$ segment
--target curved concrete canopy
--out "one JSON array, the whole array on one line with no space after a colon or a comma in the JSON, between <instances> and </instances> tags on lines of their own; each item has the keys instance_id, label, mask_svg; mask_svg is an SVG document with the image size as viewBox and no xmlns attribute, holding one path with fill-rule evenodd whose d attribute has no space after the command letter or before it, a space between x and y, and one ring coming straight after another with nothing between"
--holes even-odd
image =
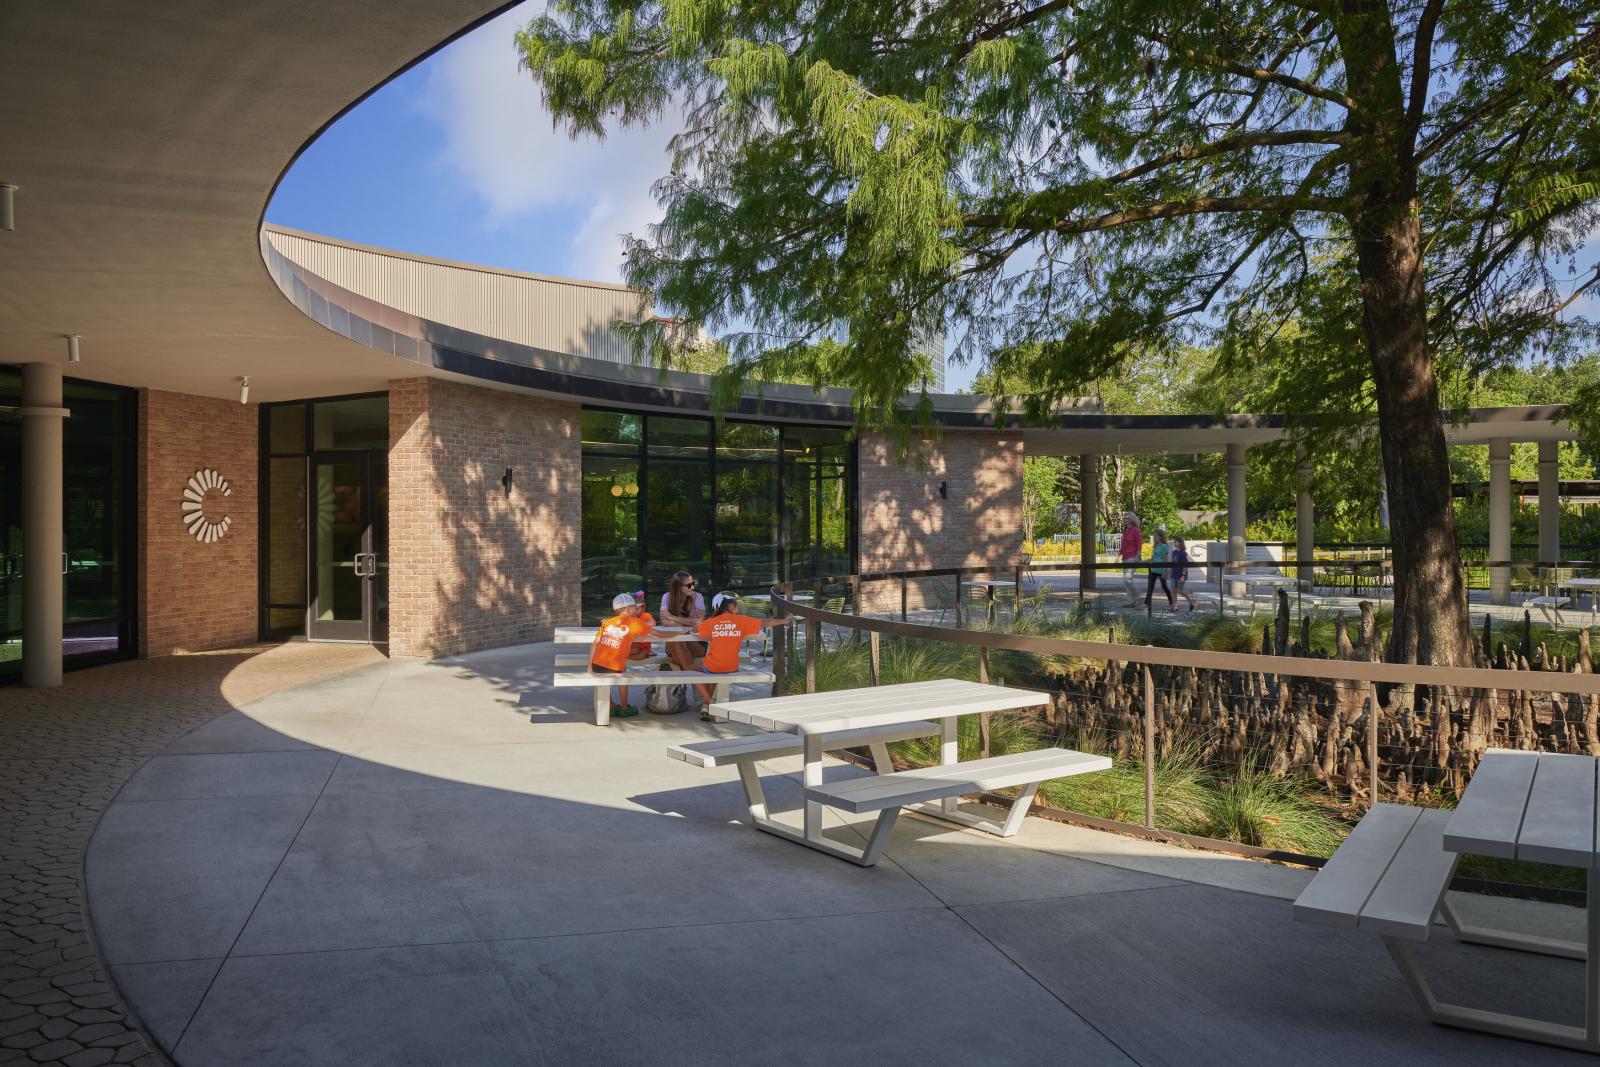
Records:
<instances>
[{"instance_id":1,"label":"curved concrete canopy","mask_svg":"<svg viewBox=\"0 0 1600 1067\"><path fill-rule=\"evenodd\" d=\"M348 107L417 59L508 5L499 0L264 0L221 7L207 0L138 3L83 0L10 0L0 6L0 99L5 101L5 150L0 156L0 180L16 184L16 231L0 234L0 362L66 361L64 334L81 334L83 361L73 372L108 382L224 397L237 396L239 376L250 375L252 398L265 401L374 389L403 371L403 364L319 327L283 298L264 270L258 236L261 214L279 177L306 143Z\"/></svg>"}]
</instances>

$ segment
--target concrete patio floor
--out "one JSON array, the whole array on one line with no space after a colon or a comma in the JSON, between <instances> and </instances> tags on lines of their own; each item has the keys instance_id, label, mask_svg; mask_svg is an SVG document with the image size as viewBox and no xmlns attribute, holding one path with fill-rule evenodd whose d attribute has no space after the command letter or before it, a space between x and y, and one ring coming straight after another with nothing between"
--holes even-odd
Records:
<instances>
[{"instance_id":1,"label":"concrete patio floor","mask_svg":"<svg viewBox=\"0 0 1600 1067\"><path fill-rule=\"evenodd\" d=\"M864 870L748 829L734 772L695 769L665 756L666 744L743 729L651 715L593 727L584 693L549 689L552 645L534 645L430 663L388 661L275 693L223 714L166 746L127 782L90 840L86 870L88 910L101 952L125 1000L182 1065L362 1063L821 1063L857 1059L888 1063L1329 1063L1414 1061L1471 1064L1582 1062L1576 1054L1424 1024L1378 940L1293 922L1289 903L1308 873L1031 820L1012 842L915 818L902 819L880 867ZM1443 932L1424 951L1441 996L1572 1022L1581 1011L1581 964L1454 945ZM769 798L776 809L799 805L796 761L773 762ZM1571 923L1572 909L1494 904L1528 927ZM860 838L857 826L834 818L832 833Z\"/></svg>"}]
</instances>

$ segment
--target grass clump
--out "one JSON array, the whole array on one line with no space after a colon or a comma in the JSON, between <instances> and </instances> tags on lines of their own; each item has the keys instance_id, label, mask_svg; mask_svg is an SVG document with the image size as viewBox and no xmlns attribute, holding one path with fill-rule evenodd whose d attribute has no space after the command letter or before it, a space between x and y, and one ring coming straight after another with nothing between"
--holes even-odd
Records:
<instances>
[{"instance_id":1,"label":"grass clump","mask_svg":"<svg viewBox=\"0 0 1600 1067\"><path fill-rule=\"evenodd\" d=\"M1198 835L1250 845L1325 857L1331 855L1346 835L1342 822L1312 801L1303 782L1290 776L1274 776L1251 760L1239 766L1232 775L1214 775L1208 785L1206 801Z\"/></svg>"}]
</instances>

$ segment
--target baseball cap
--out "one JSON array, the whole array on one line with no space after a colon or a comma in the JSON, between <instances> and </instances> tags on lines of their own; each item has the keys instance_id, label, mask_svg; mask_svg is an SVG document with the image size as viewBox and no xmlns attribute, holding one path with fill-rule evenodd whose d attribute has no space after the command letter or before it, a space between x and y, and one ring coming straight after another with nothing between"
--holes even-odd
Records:
<instances>
[{"instance_id":1,"label":"baseball cap","mask_svg":"<svg viewBox=\"0 0 1600 1067\"><path fill-rule=\"evenodd\" d=\"M713 610L720 608L724 603L729 601L736 602L739 600L737 594L730 592L723 592L715 595L712 600L712 606Z\"/></svg>"},{"instance_id":2,"label":"baseball cap","mask_svg":"<svg viewBox=\"0 0 1600 1067\"><path fill-rule=\"evenodd\" d=\"M629 593L619 593L613 598L612 605L613 610L620 610L635 606L636 601L633 594Z\"/></svg>"}]
</instances>

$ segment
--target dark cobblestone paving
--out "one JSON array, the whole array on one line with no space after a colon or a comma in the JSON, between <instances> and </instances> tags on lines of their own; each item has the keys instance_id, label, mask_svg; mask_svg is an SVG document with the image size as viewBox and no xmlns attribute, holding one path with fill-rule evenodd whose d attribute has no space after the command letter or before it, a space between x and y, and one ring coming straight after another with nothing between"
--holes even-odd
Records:
<instances>
[{"instance_id":1,"label":"dark cobblestone paving","mask_svg":"<svg viewBox=\"0 0 1600 1067\"><path fill-rule=\"evenodd\" d=\"M40 1063L87 1067L104 1064L165 1064L167 1057L151 1048L128 1018L93 953L85 927L80 890L82 854L98 816L130 774L169 742L230 708L219 689L223 678L251 654L236 651L117 664L70 673L58 690L0 687L0 1065Z\"/></svg>"}]
</instances>

